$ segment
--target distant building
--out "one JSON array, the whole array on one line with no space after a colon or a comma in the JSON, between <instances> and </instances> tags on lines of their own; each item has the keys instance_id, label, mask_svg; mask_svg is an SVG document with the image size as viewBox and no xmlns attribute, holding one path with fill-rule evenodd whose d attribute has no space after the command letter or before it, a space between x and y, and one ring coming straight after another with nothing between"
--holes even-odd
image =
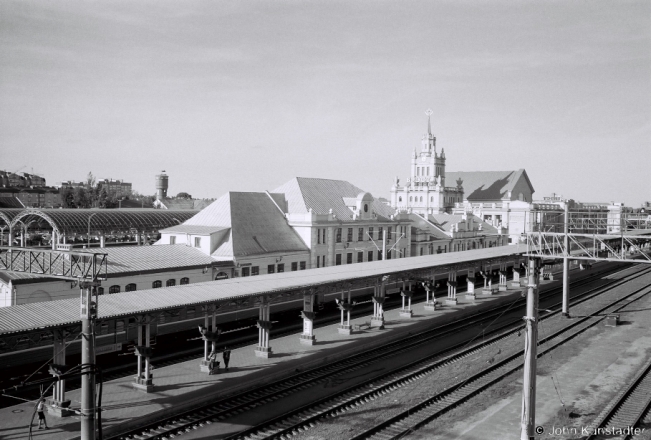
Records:
<instances>
[{"instance_id":1,"label":"distant building","mask_svg":"<svg viewBox=\"0 0 651 440\"><path fill-rule=\"evenodd\" d=\"M100 191L104 188L106 188L108 194L113 195L117 197L125 197L131 195L132 191L132 184L122 180L106 179L101 179L96 182L97 187Z\"/></svg>"},{"instance_id":2,"label":"distant building","mask_svg":"<svg viewBox=\"0 0 651 440\"><path fill-rule=\"evenodd\" d=\"M61 206L61 200L58 188L46 187L46 180L42 177L34 174L24 173L11 173L4 171L0 171L0 208L16 208L31 207L40 208Z\"/></svg>"},{"instance_id":3,"label":"distant building","mask_svg":"<svg viewBox=\"0 0 651 440\"><path fill-rule=\"evenodd\" d=\"M46 179L36 174L22 173L14 173L0 170L0 187L25 188L32 188L45 187L46 185Z\"/></svg>"}]
</instances>

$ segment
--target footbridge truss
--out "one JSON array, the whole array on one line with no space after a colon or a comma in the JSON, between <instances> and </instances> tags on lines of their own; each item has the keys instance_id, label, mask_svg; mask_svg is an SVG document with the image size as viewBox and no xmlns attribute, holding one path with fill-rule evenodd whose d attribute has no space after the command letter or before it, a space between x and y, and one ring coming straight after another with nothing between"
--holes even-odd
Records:
<instances>
[{"instance_id":1,"label":"footbridge truss","mask_svg":"<svg viewBox=\"0 0 651 440\"><path fill-rule=\"evenodd\" d=\"M44 277L71 280L101 281L107 279L107 254L91 252L78 252L67 250L47 250L41 249L0 246L0 271L12 272Z\"/></svg>"},{"instance_id":2,"label":"footbridge truss","mask_svg":"<svg viewBox=\"0 0 651 440\"><path fill-rule=\"evenodd\" d=\"M607 261L626 262L651 263L651 230L646 236L639 233L647 231L632 231L621 235L603 234L587 234L539 232L528 234L526 244L527 249L525 256L536 258L549 259L569 258L573 260Z\"/></svg>"}]
</instances>

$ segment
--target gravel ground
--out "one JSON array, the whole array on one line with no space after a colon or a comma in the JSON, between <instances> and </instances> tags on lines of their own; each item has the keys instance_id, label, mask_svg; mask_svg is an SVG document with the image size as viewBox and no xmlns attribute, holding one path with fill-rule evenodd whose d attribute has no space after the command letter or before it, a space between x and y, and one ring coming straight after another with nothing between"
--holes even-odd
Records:
<instances>
[{"instance_id":1,"label":"gravel ground","mask_svg":"<svg viewBox=\"0 0 651 440\"><path fill-rule=\"evenodd\" d=\"M438 370L418 382L409 384L372 401L348 411L294 437L298 439L345 439L373 424L376 424L402 411L409 406L414 405L451 386L464 378L483 370L489 364L522 350L524 333L519 337L515 335L476 354L471 357ZM521 390L521 385L515 377L508 377L500 384L472 399L467 403L444 415L425 428L414 434L409 438L431 438L436 432L437 427L449 426L457 420L462 419L471 411L476 412L487 407L503 396L512 394ZM596 299L575 307L572 311L574 315L586 315L616 297L622 297L628 290L621 289L605 294ZM540 368L552 371L570 355L577 352L560 348L551 355L545 357L539 362ZM557 316L544 321L539 333L542 338L567 325L567 319ZM564 414L558 415L570 419L571 409L567 408Z\"/></svg>"}]
</instances>

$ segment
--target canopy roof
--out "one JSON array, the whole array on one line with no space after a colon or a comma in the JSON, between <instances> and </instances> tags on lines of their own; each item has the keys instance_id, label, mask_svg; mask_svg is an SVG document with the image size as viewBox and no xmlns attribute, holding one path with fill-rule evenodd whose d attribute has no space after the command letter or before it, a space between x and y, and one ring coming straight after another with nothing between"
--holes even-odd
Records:
<instances>
[{"instance_id":1,"label":"canopy roof","mask_svg":"<svg viewBox=\"0 0 651 440\"><path fill-rule=\"evenodd\" d=\"M2 209L0 213L0 223L10 220L12 228L26 225L30 228L51 228L58 233L83 233L112 232L135 230L140 231L151 231L158 230L183 223L198 212L193 210L131 209L127 210L105 209L30 209L18 210Z\"/></svg>"}]
</instances>

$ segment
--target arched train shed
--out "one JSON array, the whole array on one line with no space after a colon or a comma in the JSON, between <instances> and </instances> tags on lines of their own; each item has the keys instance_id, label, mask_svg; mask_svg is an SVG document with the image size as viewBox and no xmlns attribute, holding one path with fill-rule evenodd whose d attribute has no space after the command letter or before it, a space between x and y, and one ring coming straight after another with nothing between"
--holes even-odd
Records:
<instances>
[{"instance_id":1,"label":"arched train shed","mask_svg":"<svg viewBox=\"0 0 651 440\"><path fill-rule=\"evenodd\" d=\"M53 237L57 237L65 242L66 237L95 234L102 237L109 234L147 234L156 233L161 229L181 224L196 214L196 210L131 209L125 210L102 209L0 209L0 228L8 232L10 236L19 232L24 233L35 230L44 231L51 231Z\"/></svg>"}]
</instances>

